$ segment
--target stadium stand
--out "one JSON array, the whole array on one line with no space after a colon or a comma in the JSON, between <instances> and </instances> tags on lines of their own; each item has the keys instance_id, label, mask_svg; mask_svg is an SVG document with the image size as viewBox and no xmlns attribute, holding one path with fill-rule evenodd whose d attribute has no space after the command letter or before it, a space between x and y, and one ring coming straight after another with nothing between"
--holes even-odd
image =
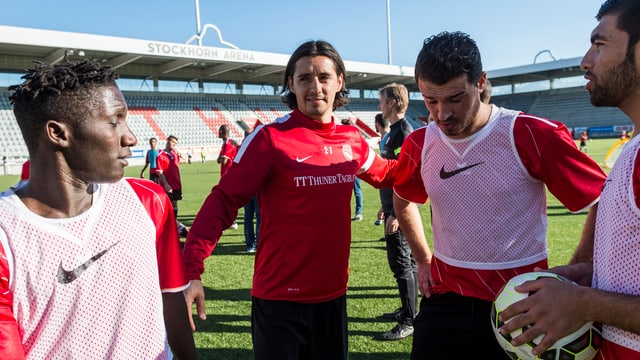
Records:
<instances>
[{"instance_id":1,"label":"stadium stand","mask_svg":"<svg viewBox=\"0 0 640 360\"><path fill-rule=\"evenodd\" d=\"M405 114L407 119L414 129L424 126L427 122L428 118L428 111L425 106L423 101L410 101L410 103Z\"/></svg>"},{"instance_id":2,"label":"stadium stand","mask_svg":"<svg viewBox=\"0 0 640 360\"><path fill-rule=\"evenodd\" d=\"M286 114L291 111L286 105L281 102L279 97L247 97L245 101L246 105L257 114L261 123L268 123Z\"/></svg>"},{"instance_id":3,"label":"stadium stand","mask_svg":"<svg viewBox=\"0 0 640 360\"><path fill-rule=\"evenodd\" d=\"M525 112L530 113L530 110L537 96L536 94L527 93L523 94L519 94L498 96L493 96L491 100L494 103L499 106L515 110L519 110Z\"/></svg>"},{"instance_id":4,"label":"stadium stand","mask_svg":"<svg viewBox=\"0 0 640 360\"><path fill-rule=\"evenodd\" d=\"M285 115L291 110L281 102L280 96L180 94L137 92L123 92L130 109L128 119L129 125L138 138L139 143L134 150L133 165L142 159L149 137L157 137L162 143L170 133L179 137L181 150L196 152L204 146L210 154L216 154L221 144L216 132L221 124L228 124L234 139L241 143L245 129L273 121L277 118ZM589 137L605 137L618 136L621 130L631 130L616 124L627 124L625 115L616 108L595 108L590 104L588 94L581 87L555 90L495 96L491 100L497 105L519 110L565 123L570 128L589 128ZM0 92L0 150L7 161L21 163L29 155L10 105L7 92ZM350 103L334 112L336 119L351 118L373 145L377 141L373 117L379 112L377 99L351 99ZM421 100L411 100L406 116L414 128L422 127L429 114Z\"/></svg>"},{"instance_id":5,"label":"stadium stand","mask_svg":"<svg viewBox=\"0 0 640 360\"><path fill-rule=\"evenodd\" d=\"M278 96L254 96L174 94L155 94L131 92L124 92L129 107L128 122L130 127L138 138L138 145L134 149L134 157L142 157L149 138L156 137L162 143L171 133L179 138L179 148L183 151L193 151L205 147L211 153L216 153L222 144L216 132L221 124L229 125L233 138L240 143L246 129L262 123L268 123L291 112ZM29 156L8 100L9 93L0 91L0 142L4 156L15 162L21 162ZM377 111L378 99L360 99L336 111L335 119L352 118L365 136L373 143L377 141L374 123L374 117ZM426 115L414 110L415 117ZM413 104L417 109L421 106Z\"/></svg>"},{"instance_id":6,"label":"stadium stand","mask_svg":"<svg viewBox=\"0 0 640 360\"><path fill-rule=\"evenodd\" d=\"M216 154L220 146L216 131L221 124L229 124L233 138L240 142L246 129L275 120L291 111L277 96L285 72L288 55L239 49L175 43L158 43L140 39L116 38L85 34L0 25L0 74L8 76L2 81L8 85L17 82L16 77L37 60L54 63L66 58L73 61L90 60L103 62L115 67L121 75L123 92L130 108L129 123L140 142L133 150L132 165L142 159L148 138L157 137L161 146L168 135L173 134L179 137L179 148L194 153L203 147L211 154ZM587 130L590 138L619 136L620 132L633 130L624 115L616 108L593 108L589 102L588 94L575 79L583 77L584 73L580 68L580 57L492 70L486 72L494 87L492 103L560 121L576 132ZM377 142L373 118L378 111L377 88L393 82L404 84L413 98L405 115L414 128L422 127L429 116L413 77L414 68L362 62L349 62L346 71L347 86L353 89L350 103L334 112L336 119L351 118L372 143ZM0 90L0 151L5 159L17 163L26 159L27 151L9 104L6 91ZM128 44L120 50L112 45ZM535 89L540 91L520 92L528 89ZM254 91L259 86L259 94Z\"/></svg>"},{"instance_id":7,"label":"stadium stand","mask_svg":"<svg viewBox=\"0 0 640 360\"><path fill-rule=\"evenodd\" d=\"M593 107L590 102L589 95L584 89L580 88L569 88L546 91L498 96L492 97L492 102L499 106L519 110L542 117L559 121L563 123L569 128L587 128L591 138L604 137L617 137L621 130L630 130L629 126L619 124L628 124L626 117L618 108L604 107Z\"/></svg>"},{"instance_id":8,"label":"stadium stand","mask_svg":"<svg viewBox=\"0 0 640 360\"><path fill-rule=\"evenodd\" d=\"M19 127L15 119L8 97L8 93L0 93L0 141L3 159L8 160L8 159L19 158L17 159L25 158L28 152L20 131Z\"/></svg>"}]
</instances>

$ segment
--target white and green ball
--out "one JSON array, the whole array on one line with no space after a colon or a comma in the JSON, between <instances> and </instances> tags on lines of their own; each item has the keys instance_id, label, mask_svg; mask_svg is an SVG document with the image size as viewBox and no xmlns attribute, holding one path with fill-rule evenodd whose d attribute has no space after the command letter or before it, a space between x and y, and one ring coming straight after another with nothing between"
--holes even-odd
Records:
<instances>
[{"instance_id":1,"label":"white and green ball","mask_svg":"<svg viewBox=\"0 0 640 360\"><path fill-rule=\"evenodd\" d=\"M498 318L499 314L510 305L529 296L529 294L517 292L514 287L523 283L543 277L550 277L562 281L571 281L558 275L547 272L531 272L518 275L508 281L503 288L494 302L491 313L492 328L499 343L512 360L532 360L536 359L553 360L590 360L596 355L601 343L600 328L591 322L586 323L576 331L560 339L546 351L538 356L532 355L532 350L542 339L542 335L530 342L516 347L512 345L510 341L522 333L522 329L517 329L509 334L503 335L497 330L504 324Z\"/></svg>"}]
</instances>

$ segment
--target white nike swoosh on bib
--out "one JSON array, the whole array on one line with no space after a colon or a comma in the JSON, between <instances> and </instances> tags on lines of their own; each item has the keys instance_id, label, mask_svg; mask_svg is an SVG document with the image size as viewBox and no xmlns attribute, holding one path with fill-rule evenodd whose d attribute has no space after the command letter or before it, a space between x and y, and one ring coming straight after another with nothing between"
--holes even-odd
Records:
<instances>
[{"instance_id":1,"label":"white nike swoosh on bib","mask_svg":"<svg viewBox=\"0 0 640 360\"><path fill-rule=\"evenodd\" d=\"M310 156L307 156L303 158L296 157L296 161L300 163L303 162L311 157L312 157L312 155L308 155Z\"/></svg>"}]
</instances>

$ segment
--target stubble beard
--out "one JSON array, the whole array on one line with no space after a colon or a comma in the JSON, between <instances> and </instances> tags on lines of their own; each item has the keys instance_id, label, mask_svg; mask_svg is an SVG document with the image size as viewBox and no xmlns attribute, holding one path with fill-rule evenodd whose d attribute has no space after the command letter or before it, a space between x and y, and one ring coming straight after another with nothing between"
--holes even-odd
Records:
<instances>
[{"instance_id":1,"label":"stubble beard","mask_svg":"<svg viewBox=\"0 0 640 360\"><path fill-rule=\"evenodd\" d=\"M617 107L626 100L629 95L637 90L640 85L640 74L636 71L635 64L635 60L633 56L626 56L624 61L620 64L606 71L603 75L596 78L596 80L600 79L600 83L594 82L593 88L590 92L590 99L593 106L600 107L608 106L613 107Z\"/></svg>"},{"instance_id":2,"label":"stubble beard","mask_svg":"<svg viewBox=\"0 0 640 360\"><path fill-rule=\"evenodd\" d=\"M452 118L449 120L458 123L458 125L450 129L443 129L446 135L453 138L467 137L471 135L471 132L474 125L474 121L479 111L480 107L480 102L479 100L471 105L471 110L465 119Z\"/></svg>"}]
</instances>

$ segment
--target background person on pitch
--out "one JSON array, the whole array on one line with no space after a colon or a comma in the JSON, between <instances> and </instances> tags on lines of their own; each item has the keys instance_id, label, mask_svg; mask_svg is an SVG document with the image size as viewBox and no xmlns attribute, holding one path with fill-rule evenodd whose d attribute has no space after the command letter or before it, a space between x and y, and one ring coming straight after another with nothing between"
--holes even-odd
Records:
<instances>
[{"instance_id":1,"label":"background person on pitch","mask_svg":"<svg viewBox=\"0 0 640 360\"><path fill-rule=\"evenodd\" d=\"M146 151L145 158L145 164L141 170L140 174L140 178L144 178L144 172L148 166L149 168L149 179L154 182L159 183L159 177L157 173L157 158L159 151L157 148L157 138L153 137L149 139L150 149Z\"/></svg>"},{"instance_id":2,"label":"background person on pitch","mask_svg":"<svg viewBox=\"0 0 640 360\"><path fill-rule=\"evenodd\" d=\"M228 125L224 124L219 127L218 132L218 137L222 140L222 144L217 161L220 165L220 180L227 173L232 166L237 153L238 143L234 140L230 138L230 130ZM233 229L238 229L238 225L235 219L230 227Z\"/></svg>"},{"instance_id":3,"label":"background person on pitch","mask_svg":"<svg viewBox=\"0 0 640 360\"><path fill-rule=\"evenodd\" d=\"M166 142L165 149L158 154L157 163L157 173L159 178L159 182L164 188L171 201L176 222L177 229L180 236L186 237L188 233L188 228L178 220L178 201L183 200L181 176L179 167L181 159L180 155L176 149L178 142L178 138L173 135L168 135Z\"/></svg>"},{"instance_id":4,"label":"background person on pitch","mask_svg":"<svg viewBox=\"0 0 640 360\"><path fill-rule=\"evenodd\" d=\"M248 253L255 253L259 242L260 217L260 213L257 195L254 195L244 206L244 232L246 249ZM249 134L256 129L250 129L245 131L245 139Z\"/></svg>"},{"instance_id":5,"label":"background person on pitch","mask_svg":"<svg viewBox=\"0 0 640 360\"><path fill-rule=\"evenodd\" d=\"M380 140L378 146L381 153L382 151L382 147L385 142L389 132L389 121L383 118L382 113L376 113L374 120L374 126L376 131L380 136ZM378 212L376 220L374 223L376 225L382 225L384 222L384 210L382 206ZM382 192L379 192L381 201L382 203ZM395 319L395 314L393 314L393 319ZM384 237L380 240L385 241Z\"/></svg>"},{"instance_id":6,"label":"background person on pitch","mask_svg":"<svg viewBox=\"0 0 640 360\"><path fill-rule=\"evenodd\" d=\"M354 185L353 190L355 201L355 216L350 220L355 221L361 221L363 218L362 214L363 206L363 196L360 179L356 177L354 180ZM352 120L347 118L341 120L341 125L346 125L355 126Z\"/></svg>"},{"instance_id":7,"label":"background person on pitch","mask_svg":"<svg viewBox=\"0 0 640 360\"><path fill-rule=\"evenodd\" d=\"M380 195L385 223L385 236L387 255L389 266L397 283L401 306L398 311L382 315L397 321L397 325L390 330L382 334L382 340L398 340L413 334L413 320L416 315L418 294L417 279L417 268L408 243L396 218L393 206L393 190L389 188L380 188ZM405 138L414 130L405 118L405 113L409 104L408 90L404 85L393 83L383 87L379 91L379 107L383 118L388 120L390 125L389 132L381 146L381 157L388 159L397 159Z\"/></svg>"},{"instance_id":8,"label":"background person on pitch","mask_svg":"<svg viewBox=\"0 0 640 360\"><path fill-rule=\"evenodd\" d=\"M219 127L218 132L218 137L223 141L217 161L220 165L220 177L222 178L229 170L233 164L237 151L239 145L236 141L230 138L230 130L228 125L224 124Z\"/></svg>"}]
</instances>

